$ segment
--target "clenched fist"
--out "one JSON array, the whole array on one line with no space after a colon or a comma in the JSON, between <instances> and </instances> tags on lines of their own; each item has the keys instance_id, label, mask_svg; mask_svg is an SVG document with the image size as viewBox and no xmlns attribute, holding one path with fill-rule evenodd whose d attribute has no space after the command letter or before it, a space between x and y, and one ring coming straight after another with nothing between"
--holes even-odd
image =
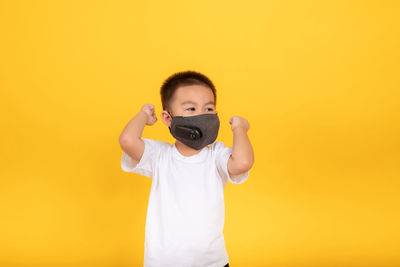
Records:
<instances>
[{"instance_id":1,"label":"clenched fist","mask_svg":"<svg viewBox=\"0 0 400 267\"><path fill-rule=\"evenodd\" d=\"M157 120L157 118L155 114L155 110L154 105L150 104L144 104L141 109L141 111L145 113L147 116L147 120L146 125L153 125Z\"/></svg>"},{"instance_id":2,"label":"clenched fist","mask_svg":"<svg viewBox=\"0 0 400 267\"><path fill-rule=\"evenodd\" d=\"M238 116L234 116L230 118L229 122L231 125L231 127L232 131L237 128L242 128L246 130L246 133L249 130L250 126L248 122L245 118Z\"/></svg>"}]
</instances>

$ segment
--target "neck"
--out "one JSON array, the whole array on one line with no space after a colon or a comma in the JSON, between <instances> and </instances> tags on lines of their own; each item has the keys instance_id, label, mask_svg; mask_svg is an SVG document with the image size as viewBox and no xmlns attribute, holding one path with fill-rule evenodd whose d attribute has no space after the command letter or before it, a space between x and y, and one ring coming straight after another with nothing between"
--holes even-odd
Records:
<instances>
[{"instance_id":1,"label":"neck","mask_svg":"<svg viewBox=\"0 0 400 267\"><path fill-rule=\"evenodd\" d=\"M176 139L175 145L178 151L184 156L192 156L199 153L202 150L197 150L187 146L179 141L177 140Z\"/></svg>"}]
</instances>

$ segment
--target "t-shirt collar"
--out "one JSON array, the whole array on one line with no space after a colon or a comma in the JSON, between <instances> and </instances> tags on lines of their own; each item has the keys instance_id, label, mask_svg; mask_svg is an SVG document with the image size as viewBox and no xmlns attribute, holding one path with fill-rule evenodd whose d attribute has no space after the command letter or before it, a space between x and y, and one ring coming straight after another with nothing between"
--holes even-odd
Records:
<instances>
[{"instance_id":1,"label":"t-shirt collar","mask_svg":"<svg viewBox=\"0 0 400 267\"><path fill-rule=\"evenodd\" d=\"M178 159L182 161L189 162L200 162L205 160L206 158L206 154L209 148L207 146L201 149L201 151L194 155L190 156L185 156L180 153L176 147L176 143L173 143L172 147L174 158Z\"/></svg>"}]
</instances>

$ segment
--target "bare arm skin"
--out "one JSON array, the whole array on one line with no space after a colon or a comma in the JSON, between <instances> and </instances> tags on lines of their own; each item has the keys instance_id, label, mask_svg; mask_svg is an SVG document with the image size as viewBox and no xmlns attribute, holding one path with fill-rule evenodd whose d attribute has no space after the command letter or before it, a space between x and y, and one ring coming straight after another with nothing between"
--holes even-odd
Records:
<instances>
[{"instance_id":1,"label":"bare arm skin","mask_svg":"<svg viewBox=\"0 0 400 267\"><path fill-rule=\"evenodd\" d=\"M144 152L144 142L141 138L145 125L153 125L157 120L155 113L153 104L144 104L141 109L128 123L123 130L119 137L119 143L123 151L125 151L137 164L140 160Z\"/></svg>"},{"instance_id":2,"label":"bare arm skin","mask_svg":"<svg viewBox=\"0 0 400 267\"><path fill-rule=\"evenodd\" d=\"M246 172L251 168L254 162L254 153L249 139L247 133L250 127L246 119L238 116L235 116L230 119L230 122L233 133L233 140L232 153L228 161L228 171L232 179L234 180L234 177Z\"/></svg>"}]
</instances>

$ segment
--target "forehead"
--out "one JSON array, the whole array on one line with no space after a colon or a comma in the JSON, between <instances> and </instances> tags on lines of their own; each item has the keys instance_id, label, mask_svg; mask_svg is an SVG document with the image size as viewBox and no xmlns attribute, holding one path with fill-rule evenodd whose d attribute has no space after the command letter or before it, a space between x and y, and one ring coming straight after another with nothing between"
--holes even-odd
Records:
<instances>
[{"instance_id":1,"label":"forehead","mask_svg":"<svg viewBox=\"0 0 400 267\"><path fill-rule=\"evenodd\" d=\"M181 86L175 90L174 97L173 96L172 103L173 105L192 104L215 104L214 101L214 95L212 91L209 87L202 85L190 85L186 86Z\"/></svg>"}]
</instances>

